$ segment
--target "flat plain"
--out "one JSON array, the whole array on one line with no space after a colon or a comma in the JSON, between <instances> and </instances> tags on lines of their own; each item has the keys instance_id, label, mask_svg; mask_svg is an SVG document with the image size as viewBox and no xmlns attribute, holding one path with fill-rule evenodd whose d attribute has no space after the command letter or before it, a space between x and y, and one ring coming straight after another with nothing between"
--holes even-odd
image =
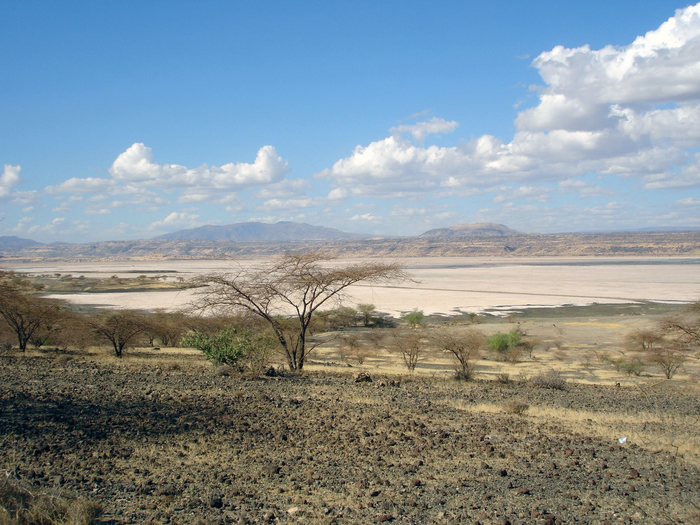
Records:
<instances>
[{"instance_id":1,"label":"flat plain","mask_svg":"<svg viewBox=\"0 0 700 525\"><path fill-rule=\"evenodd\" d=\"M700 258L542 257L532 258L478 257L419 257L380 260L397 260L403 264L414 281L390 286L355 286L350 288L345 304L372 303L381 311L397 316L416 307L428 314L456 315L460 312L492 312L527 308L593 304L621 304L639 301L690 302L700 297ZM234 271L238 268L264 263L263 259L242 259L237 261L204 260L57 263L41 264L16 263L5 267L35 275L52 274L92 277L133 277L137 275L162 276L164 281L187 279L204 273ZM53 297L78 303L128 308L162 309L176 309L190 303L194 297L192 290L57 294ZM343 258L334 263L341 265L359 259Z\"/></svg>"}]
</instances>

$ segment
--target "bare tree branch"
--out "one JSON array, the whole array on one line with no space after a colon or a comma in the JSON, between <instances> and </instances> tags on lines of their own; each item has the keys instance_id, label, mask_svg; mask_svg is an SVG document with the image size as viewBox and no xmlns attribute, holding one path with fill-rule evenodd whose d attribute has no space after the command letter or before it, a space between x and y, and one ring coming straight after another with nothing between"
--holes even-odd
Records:
<instances>
[{"instance_id":1,"label":"bare tree branch","mask_svg":"<svg viewBox=\"0 0 700 525\"><path fill-rule=\"evenodd\" d=\"M307 355L313 348L307 347L306 340L307 332L313 316L318 309L330 301L341 301L345 295L348 287L359 282L382 283L405 281L407 277L399 264L376 261L340 266L330 264L332 258L324 253L287 254L259 267L242 268L231 274L210 274L194 279L194 283L202 288L199 293L194 309L205 312L233 312L245 310L261 318L270 324L286 356L290 369L301 370Z\"/></svg>"}]
</instances>

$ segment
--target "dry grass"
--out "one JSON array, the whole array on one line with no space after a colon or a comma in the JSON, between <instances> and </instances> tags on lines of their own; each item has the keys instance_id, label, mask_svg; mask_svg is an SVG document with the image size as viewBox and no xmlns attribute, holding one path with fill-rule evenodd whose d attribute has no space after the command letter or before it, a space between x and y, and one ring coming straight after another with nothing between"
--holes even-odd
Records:
<instances>
[{"instance_id":1,"label":"dry grass","mask_svg":"<svg viewBox=\"0 0 700 525\"><path fill-rule=\"evenodd\" d=\"M608 441L612 444L619 444L619 438L627 438L625 446L636 445L652 451L667 451L695 466L700 466L700 417L660 411L642 411L628 414L622 413L604 413L591 410L576 410L558 407L530 406L519 414L513 409L520 401L510 400L500 404L490 403L471 404L458 400L448 400L445 404L467 412L492 414L505 413L525 415L532 423L560 424L573 433L597 437Z\"/></svg>"},{"instance_id":2,"label":"dry grass","mask_svg":"<svg viewBox=\"0 0 700 525\"><path fill-rule=\"evenodd\" d=\"M63 493L58 489L47 490L34 488L22 483L10 472L6 472L3 480L0 484L0 525L52 525L56 524L71 525L85 525L96 523L101 513L101 507L94 502L79 498L72 498Z\"/></svg>"}]
</instances>

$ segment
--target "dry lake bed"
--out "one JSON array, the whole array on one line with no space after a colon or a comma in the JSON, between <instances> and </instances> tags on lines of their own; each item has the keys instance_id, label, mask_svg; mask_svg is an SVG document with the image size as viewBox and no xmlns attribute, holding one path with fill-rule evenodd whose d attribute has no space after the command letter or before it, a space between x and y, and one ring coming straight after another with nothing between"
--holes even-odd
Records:
<instances>
[{"instance_id":1,"label":"dry lake bed","mask_svg":"<svg viewBox=\"0 0 700 525\"><path fill-rule=\"evenodd\" d=\"M669 302L691 302L700 298L700 258L492 258L433 257L399 259L415 282L406 282L391 286L373 286L359 285L351 288L347 304L372 303L381 311L396 315L417 308L428 314L454 315L461 312L492 313L518 311L525 308L599 304L627 304L642 301ZM6 268L33 274L71 274L75 276L98 277L115 275L126 277L159 275L168 280L186 279L209 272L216 272L264 263L263 260L246 259L238 261L212 260L50 263L44 264L17 264ZM194 290L172 291L114 293L79 293L54 296L72 302L113 307L172 310L186 305L194 299ZM334 264L355 263L358 259L341 259Z\"/></svg>"}]
</instances>

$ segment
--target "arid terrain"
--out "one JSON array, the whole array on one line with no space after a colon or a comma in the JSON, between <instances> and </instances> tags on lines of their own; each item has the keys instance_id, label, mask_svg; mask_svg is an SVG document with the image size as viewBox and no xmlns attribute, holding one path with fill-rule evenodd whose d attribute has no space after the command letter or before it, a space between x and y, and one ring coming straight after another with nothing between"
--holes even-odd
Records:
<instances>
[{"instance_id":1,"label":"arid terrain","mask_svg":"<svg viewBox=\"0 0 700 525\"><path fill-rule=\"evenodd\" d=\"M700 297L699 258L683 257L518 257L435 257L417 258L384 258L371 260L399 261L406 269L411 280L393 285L358 285L350 288L343 304L372 303L381 311L397 316L414 308L422 309L426 314L456 315L461 312L494 313L563 305L624 304L640 301L675 302L680 301L691 302ZM265 259L241 259L236 261L218 260L100 262L79 262L1 263L0 268L12 269L32 275L52 297L82 304L144 309L174 309L187 305L195 299L195 290L186 289L188 279L210 272L226 272L266 263ZM337 265L356 263L367 259L340 259L332 262Z\"/></svg>"},{"instance_id":2,"label":"arid terrain","mask_svg":"<svg viewBox=\"0 0 700 525\"><path fill-rule=\"evenodd\" d=\"M0 355L0 463L11 478L35 492L94 502L102 509L101 523L696 523L700 518L700 368L694 359L670 382L651 366L635 377L621 373L595 356L623 352L623 334L670 314L679 307L649 304L641 309L621 305L533 310L514 321L494 318L474 327L486 334L519 326L541 339L533 354L512 363L497 362L486 355L478 362L475 382L452 380L453 363L445 354L427 353L412 375L406 372L397 354L379 349L361 364L343 353L338 334L318 334L316 338L327 342L314 353L304 375L252 378L225 375L192 349L136 349L119 361L102 349L63 352L32 350L23 355L15 351ZM564 385L532 382L531 377L557 370ZM447 322L438 318L429 330L460 330L460 319ZM369 373L373 382L354 382L359 372Z\"/></svg>"},{"instance_id":3,"label":"arid terrain","mask_svg":"<svg viewBox=\"0 0 700 525\"><path fill-rule=\"evenodd\" d=\"M313 332L308 344L316 346L301 373L290 373L281 354L272 356L275 373L262 375L214 365L195 348L159 346L143 336L118 359L108 345L77 346L82 334L73 332L62 349L46 344L23 352L5 343L0 353L0 465L6 476L0 483L0 523L485 523L698 523L700 519L700 362L696 351L689 351L670 380L638 343L630 344L630 335L659 327L666 319L687 315L687 302L697 298L696 259L660 260L521 260L520 266L497 261L440 260L436 258L405 265L417 277L404 288L367 288L370 301L399 290L397 313L425 305L427 314L419 328L403 319L376 318L367 327L358 319ZM31 275L8 274L28 290L27 302L43 294L86 297L132 296L140 309L150 309L142 298L187 293L187 275L212 269L212 263L191 262L176 271L154 263L53 265L24 267ZM480 352L471 356L471 381L455 380L455 357L436 344L444 334L466 338L470 332L482 339ZM515 354L499 354L485 346L488 337L515 332L523 339ZM414 372L407 369L402 344L412 338L420 343ZM49 520L12 519L18 501ZM106 319L87 305L74 312ZM424 300L432 295L445 302L438 307Z\"/></svg>"},{"instance_id":4,"label":"arid terrain","mask_svg":"<svg viewBox=\"0 0 700 525\"><path fill-rule=\"evenodd\" d=\"M121 362L87 358L7 356L1 357L0 461L5 469L36 490L92 500L103 507L102 523L249 523L282 522L323 523L696 523L700 516L700 467L660 445L631 439L621 445L622 432L601 435L594 429L609 419L622 426L644 420L651 432L675 434L679 424L696 424L700 414L697 389L673 384L649 389L571 384L564 390L551 390L520 384L489 381L464 382L403 376L375 376L373 383L355 383L353 374L311 373L301 376L248 380L221 376L196 357L135 354ZM506 412L509 399L527 403L535 413L519 415Z\"/></svg>"}]
</instances>

